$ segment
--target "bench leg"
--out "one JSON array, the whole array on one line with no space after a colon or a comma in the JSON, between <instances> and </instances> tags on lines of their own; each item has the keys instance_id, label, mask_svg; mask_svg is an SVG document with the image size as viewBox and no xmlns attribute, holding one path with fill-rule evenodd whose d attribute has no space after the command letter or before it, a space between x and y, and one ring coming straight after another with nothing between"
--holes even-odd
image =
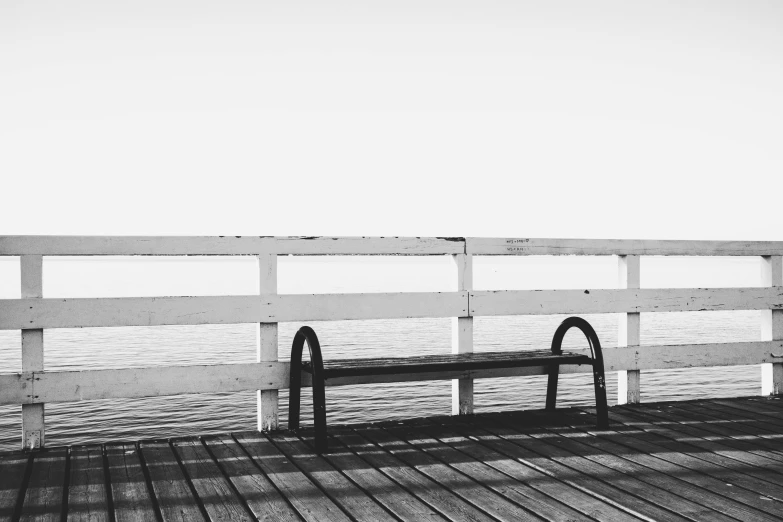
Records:
<instances>
[{"instance_id":1,"label":"bench leg","mask_svg":"<svg viewBox=\"0 0 783 522\"><path fill-rule=\"evenodd\" d=\"M566 333L572 327L578 327L586 336L591 351L596 403L597 423L599 429L604 429L609 427L605 382L603 358L599 339L595 331L587 321L579 317L569 317L563 321L556 331L551 346L552 353L558 355L562 353L561 343ZM557 374L553 374L550 368L547 396L547 409L554 409L557 380Z\"/></svg>"},{"instance_id":2,"label":"bench leg","mask_svg":"<svg viewBox=\"0 0 783 522\"><path fill-rule=\"evenodd\" d=\"M323 376L323 368L321 364L321 372L314 371L313 376L313 393L314 415L315 439L315 450L318 454L327 452L328 448L327 435L325 396L325 384Z\"/></svg>"},{"instance_id":3,"label":"bench leg","mask_svg":"<svg viewBox=\"0 0 783 522\"><path fill-rule=\"evenodd\" d=\"M295 337L292 347L289 378L289 399L288 422L288 429L294 431L299 430L301 391L301 371L302 355L304 339L299 340L302 342L297 343L297 337Z\"/></svg>"},{"instance_id":4,"label":"bench leg","mask_svg":"<svg viewBox=\"0 0 783 522\"><path fill-rule=\"evenodd\" d=\"M325 383L323 362L319 340L314 331L309 326L303 326L297 332L293 341L291 357L290 392L289 405L289 429L294 430L299 429L301 374L301 359L305 341L308 346L312 368L313 410L314 414L315 440L315 449L317 453L326 452L328 448L326 422L325 393Z\"/></svg>"},{"instance_id":5,"label":"bench leg","mask_svg":"<svg viewBox=\"0 0 783 522\"><path fill-rule=\"evenodd\" d=\"M549 371L546 400L546 410L550 411L555 410L559 372L559 365L550 365Z\"/></svg>"},{"instance_id":6,"label":"bench leg","mask_svg":"<svg viewBox=\"0 0 783 522\"><path fill-rule=\"evenodd\" d=\"M598 420L597 425L599 429L607 429L609 426L607 401L604 370L602 360L599 366L594 359L593 368L594 384L595 388L596 412Z\"/></svg>"}]
</instances>

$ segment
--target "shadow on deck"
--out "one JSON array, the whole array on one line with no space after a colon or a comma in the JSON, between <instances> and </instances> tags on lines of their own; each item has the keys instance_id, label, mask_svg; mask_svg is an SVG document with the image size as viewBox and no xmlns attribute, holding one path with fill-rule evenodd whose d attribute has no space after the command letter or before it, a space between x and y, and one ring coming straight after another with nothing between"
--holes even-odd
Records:
<instances>
[{"instance_id":1,"label":"shadow on deck","mask_svg":"<svg viewBox=\"0 0 783 522\"><path fill-rule=\"evenodd\" d=\"M500 521L535 520L636 520L771 521L783 519L783 399L750 398L663 403L610 408L611 430L595 431L595 417L591 409L562 409L553 414L533 411L419 419L402 422L330 427L330 454L314 455L309 431L264 433L248 432L192 438L49 449L31 454L13 453L0 454L0 520L285 520L289 521L406 520Z\"/></svg>"}]
</instances>

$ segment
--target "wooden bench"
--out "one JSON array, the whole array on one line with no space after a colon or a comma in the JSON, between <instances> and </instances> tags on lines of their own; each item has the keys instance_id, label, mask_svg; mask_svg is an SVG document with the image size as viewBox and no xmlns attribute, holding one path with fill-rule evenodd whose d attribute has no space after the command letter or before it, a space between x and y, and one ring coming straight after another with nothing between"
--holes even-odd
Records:
<instances>
[{"instance_id":1,"label":"wooden bench","mask_svg":"<svg viewBox=\"0 0 783 522\"><path fill-rule=\"evenodd\" d=\"M290 372L289 429L296 431L299 427L302 371L311 374L312 378L315 436L315 450L320 453L326 452L328 447L326 427L325 382L331 378L354 376L391 375L496 369L539 366L549 366L546 405L547 410L555 410L559 367L564 364L591 365L593 369L596 404L599 428L608 428L608 417L603 360L599 339L591 325L580 317L570 317L562 322L555 333L550 350L540 350L501 352L487 352L418 356L399 358L371 358L323 360L319 341L313 329L307 326L301 327L295 335L292 347ZM586 335L592 356L561 350L561 344L566 332L573 327L577 327ZM306 341L310 355L310 361L302 361L303 349Z\"/></svg>"}]
</instances>

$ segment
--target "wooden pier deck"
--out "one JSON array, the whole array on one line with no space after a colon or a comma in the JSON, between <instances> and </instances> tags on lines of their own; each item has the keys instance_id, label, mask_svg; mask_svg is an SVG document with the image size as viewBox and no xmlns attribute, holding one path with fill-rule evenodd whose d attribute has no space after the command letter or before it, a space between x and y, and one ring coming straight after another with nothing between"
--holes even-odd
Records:
<instances>
[{"instance_id":1,"label":"wooden pier deck","mask_svg":"<svg viewBox=\"0 0 783 522\"><path fill-rule=\"evenodd\" d=\"M255 432L175 439L47 449L31 453L14 452L0 455L0 521L11 520L281 520L290 521L405 520L416 521L621 520L766 521L783 520L783 399L757 397L663 403L610 408L611 431L595 431L595 418L590 409L564 409L554 413L532 411L421 419L400 422L330 427L331 453L319 457L313 453L306 429L299 437L283 430L266 435Z\"/></svg>"}]
</instances>

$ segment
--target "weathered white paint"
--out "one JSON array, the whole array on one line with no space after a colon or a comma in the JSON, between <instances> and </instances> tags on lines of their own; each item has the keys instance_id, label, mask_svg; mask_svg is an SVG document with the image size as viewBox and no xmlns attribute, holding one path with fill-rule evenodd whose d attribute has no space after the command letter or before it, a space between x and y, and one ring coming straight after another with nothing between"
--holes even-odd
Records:
<instances>
[{"instance_id":1,"label":"weathered white paint","mask_svg":"<svg viewBox=\"0 0 783 522\"><path fill-rule=\"evenodd\" d=\"M218 324L328 320L393 319L428 317L457 317L499 315L542 314L699 311L704 310L750 310L783 309L783 287L766 288L567 290L498 291L471 291L468 312L468 292L375 293L367 294L326 294L189 297L14 299L0 300L0 330L52 328Z\"/></svg>"},{"instance_id":2,"label":"weathered white paint","mask_svg":"<svg viewBox=\"0 0 783 522\"><path fill-rule=\"evenodd\" d=\"M33 372L26 372L20 373L0 374L0 405L21 405L33 403L33 390Z\"/></svg>"},{"instance_id":3,"label":"weathered white paint","mask_svg":"<svg viewBox=\"0 0 783 522\"><path fill-rule=\"evenodd\" d=\"M762 376L762 395L778 395L783 394L783 357L779 362L772 364L765 364L761 366ZM761 286L783 287L783 257L777 256L765 256L761 258ZM783 310L762 310L761 340L778 340L783 339Z\"/></svg>"},{"instance_id":4,"label":"weathered white paint","mask_svg":"<svg viewBox=\"0 0 783 522\"><path fill-rule=\"evenodd\" d=\"M498 238L466 238L466 253L477 255L636 255L721 256L783 255L783 242L737 241L649 240L579 239Z\"/></svg>"},{"instance_id":5,"label":"weathered white paint","mask_svg":"<svg viewBox=\"0 0 783 522\"><path fill-rule=\"evenodd\" d=\"M468 315L468 292L413 292L407 293L326 294L286 295L277 296L277 302L271 302L265 306L269 311L262 310L267 321L287 322L296 321L323 320L382 319L433 317L462 317Z\"/></svg>"},{"instance_id":6,"label":"weathered white paint","mask_svg":"<svg viewBox=\"0 0 783 522\"><path fill-rule=\"evenodd\" d=\"M473 317L458 317L452 319L452 353L466 353L473 352ZM473 402L473 380L469 378L452 380L452 414L456 415L465 414L472 414L474 409ZM464 254L453 255L457 273L457 291L469 291L473 289L473 256Z\"/></svg>"},{"instance_id":7,"label":"weathered white paint","mask_svg":"<svg viewBox=\"0 0 783 522\"><path fill-rule=\"evenodd\" d=\"M20 259L21 297L32 300L43 298L43 261L41 255L21 255ZM44 447L45 441L44 404L28 404L22 406L22 443L24 448ZM22 373L43 371L44 367L43 329L22 330L21 338L22 350Z\"/></svg>"},{"instance_id":8,"label":"weathered white paint","mask_svg":"<svg viewBox=\"0 0 783 522\"><path fill-rule=\"evenodd\" d=\"M266 295L254 296L96 298L22 299L0 300L0 329L60 328L85 327L221 324L326 320L391 319L429 317L467 317L468 292L415 292L409 293Z\"/></svg>"},{"instance_id":9,"label":"weathered white paint","mask_svg":"<svg viewBox=\"0 0 783 522\"><path fill-rule=\"evenodd\" d=\"M640 289L641 275L641 257L634 255L618 257L618 287L622 289ZM618 404L636 404L641 402L640 385L640 371L636 370L618 371ZM627 313L619 316L618 341L618 347L638 347L640 343L641 313Z\"/></svg>"},{"instance_id":10,"label":"weathered white paint","mask_svg":"<svg viewBox=\"0 0 783 522\"><path fill-rule=\"evenodd\" d=\"M508 315L584 314L597 313L701 311L783 309L783 287L768 288L626 289L557 290L503 291L473 291L470 295L471 316Z\"/></svg>"},{"instance_id":11,"label":"weathered white paint","mask_svg":"<svg viewBox=\"0 0 783 522\"><path fill-rule=\"evenodd\" d=\"M277 237L276 251L281 254L304 255L444 255L465 253L465 238L388 237L320 237L304 239L299 237Z\"/></svg>"},{"instance_id":12,"label":"weathered white paint","mask_svg":"<svg viewBox=\"0 0 783 522\"><path fill-rule=\"evenodd\" d=\"M197 393L215 393L244 391L257 389L268 390L288 387L288 363L269 362L236 364L185 366L55 372L36 372L28 374L8 374L0 376L3 387L0 393L0 404L15 404L14 398L24 397L23 404L63 402L120 398L135 398Z\"/></svg>"},{"instance_id":13,"label":"weathered white paint","mask_svg":"<svg viewBox=\"0 0 783 522\"><path fill-rule=\"evenodd\" d=\"M640 240L520 238L428 238L404 237L300 237L215 236L211 237L179 236L0 236L0 256L35 255L115 255L122 256L155 255L253 255L272 253L283 255L429 255L468 253L478 255L610 255L763 256L783 255L783 242L741 241Z\"/></svg>"},{"instance_id":14,"label":"weathered white paint","mask_svg":"<svg viewBox=\"0 0 783 522\"><path fill-rule=\"evenodd\" d=\"M0 236L0 256L35 255L81 256L104 255L122 256L213 255L254 255L274 253L284 255L432 255L465 253L465 241L461 238L370 237L292 237L220 236L216 237L176 236L145 237L135 236Z\"/></svg>"},{"instance_id":15,"label":"weathered white paint","mask_svg":"<svg viewBox=\"0 0 783 522\"><path fill-rule=\"evenodd\" d=\"M783 355L783 341L771 341L742 342L674 345L652 345L640 346L630 349L626 347L605 349L605 371L667 369L751 365L783 359L775 356Z\"/></svg>"},{"instance_id":16,"label":"weathered white paint","mask_svg":"<svg viewBox=\"0 0 783 522\"><path fill-rule=\"evenodd\" d=\"M278 390L262 390L258 389L257 394L257 424L259 431L266 430L273 430L278 428ZM258 323L257 362L278 361L278 323L274 323ZM258 256L259 280L259 294L277 294L277 254L265 254Z\"/></svg>"},{"instance_id":17,"label":"weathered white paint","mask_svg":"<svg viewBox=\"0 0 783 522\"><path fill-rule=\"evenodd\" d=\"M133 398L198 393L234 392L260 389L267 390L288 388L290 364L287 360L278 362L120 369L0 374L0 405L29 404L39 402L65 402L117 398ZM783 340L751 342L645 346L634 349L623 348L604 348L605 371L662 369L749 365L779 361L783 352ZM542 375L547 373L547 366L504 369L335 378L327 380L326 386L415 381L488 378L521 375ZM561 367L561 373L590 373L590 367L566 365ZM303 383L306 387L311 384L308 374L303 374ZM568 350L587 354L588 350Z\"/></svg>"}]
</instances>

